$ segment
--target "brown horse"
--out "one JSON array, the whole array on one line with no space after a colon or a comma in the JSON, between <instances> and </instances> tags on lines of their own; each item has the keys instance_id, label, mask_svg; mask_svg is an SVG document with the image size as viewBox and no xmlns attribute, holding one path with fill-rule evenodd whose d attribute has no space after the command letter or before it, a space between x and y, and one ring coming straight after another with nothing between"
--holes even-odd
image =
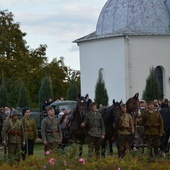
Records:
<instances>
[{"instance_id":1,"label":"brown horse","mask_svg":"<svg viewBox=\"0 0 170 170\"><path fill-rule=\"evenodd\" d=\"M79 156L83 155L82 154L82 147L84 143L86 135L85 127L84 129L81 125L81 124L84 120L85 115L87 112L87 104L85 98L82 96L78 98L76 107L74 111L73 112L73 117L70 128L70 134L71 138L75 143L79 143L80 145L79 152Z\"/></svg>"},{"instance_id":2,"label":"brown horse","mask_svg":"<svg viewBox=\"0 0 170 170\"><path fill-rule=\"evenodd\" d=\"M126 109L127 113L131 114L133 116L131 117L136 117L138 113L139 109L139 98L138 100L139 96L139 93L136 93L133 97L129 98L126 103Z\"/></svg>"},{"instance_id":3,"label":"brown horse","mask_svg":"<svg viewBox=\"0 0 170 170\"><path fill-rule=\"evenodd\" d=\"M138 118L139 108L140 108L139 105L139 101L138 96L139 98L139 93L136 93L135 95L127 100L126 105L127 109L126 112L130 114L132 117L134 124L134 128L136 132L136 123L137 125L136 120L137 116ZM134 138L134 143L132 143L132 148L134 148L136 142L135 135Z\"/></svg>"},{"instance_id":4,"label":"brown horse","mask_svg":"<svg viewBox=\"0 0 170 170\"><path fill-rule=\"evenodd\" d=\"M126 112L130 114L131 115L134 122L135 128L136 126L136 117L138 116L139 108L139 101L138 96L139 98L139 93L136 93L133 97L129 98L126 103Z\"/></svg>"}]
</instances>

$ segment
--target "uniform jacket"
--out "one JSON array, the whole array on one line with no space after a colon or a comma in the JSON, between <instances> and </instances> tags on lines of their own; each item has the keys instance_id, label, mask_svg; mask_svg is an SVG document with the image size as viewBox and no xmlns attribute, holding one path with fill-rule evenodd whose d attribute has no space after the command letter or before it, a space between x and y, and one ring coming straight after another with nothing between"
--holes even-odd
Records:
<instances>
[{"instance_id":1,"label":"uniform jacket","mask_svg":"<svg viewBox=\"0 0 170 170\"><path fill-rule=\"evenodd\" d=\"M143 119L143 124L145 128L145 134L148 135L159 135L164 133L164 127L162 117L160 113L161 112L153 111L149 111L145 112Z\"/></svg>"},{"instance_id":2,"label":"uniform jacket","mask_svg":"<svg viewBox=\"0 0 170 170\"><path fill-rule=\"evenodd\" d=\"M23 124L25 134L25 138L28 140L33 140L38 138L38 132L36 123L34 119L30 117L26 118L27 117L24 117L21 119Z\"/></svg>"},{"instance_id":3,"label":"uniform jacket","mask_svg":"<svg viewBox=\"0 0 170 170\"><path fill-rule=\"evenodd\" d=\"M62 134L58 119L57 119L56 115L54 118L51 118L48 116L42 120L41 127L41 132L43 143L45 140L49 143L59 142L62 138Z\"/></svg>"},{"instance_id":4,"label":"uniform jacket","mask_svg":"<svg viewBox=\"0 0 170 170\"><path fill-rule=\"evenodd\" d=\"M142 121L145 113L146 111L146 109L140 109L140 115L138 115L136 119L138 120L137 123L138 126L142 126L143 125Z\"/></svg>"},{"instance_id":5,"label":"uniform jacket","mask_svg":"<svg viewBox=\"0 0 170 170\"><path fill-rule=\"evenodd\" d=\"M18 119L17 120L12 117L12 118L6 120L3 126L1 134L2 136L3 141L8 141L8 143L12 143L17 144L23 142L25 142L24 131L22 121Z\"/></svg>"},{"instance_id":6,"label":"uniform jacket","mask_svg":"<svg viewBox=\"0 0 170 170\"><path fill-rule=\"evenodd\" d=\"M89 112L86 116L84 121L85 125L89 130L88 129L88 134L90 134L92 136L96 137L100 137L101 135L105 135L105 129L103 120L102 115L98 112L94 112L96 113Z\"/></svg>"},{"instance_id":7,"label":"uniform jacket","mask_svg":"<svg viewBox=\"0 0 170 170\"><path fill-rule=\"evenodd\" d=\"M134 133L134 122L133 124L132 116L128 113L124 113L120 116L119 129L119 134L126 135L131 135L129 134Z\"/></svg>"}]
</instances>

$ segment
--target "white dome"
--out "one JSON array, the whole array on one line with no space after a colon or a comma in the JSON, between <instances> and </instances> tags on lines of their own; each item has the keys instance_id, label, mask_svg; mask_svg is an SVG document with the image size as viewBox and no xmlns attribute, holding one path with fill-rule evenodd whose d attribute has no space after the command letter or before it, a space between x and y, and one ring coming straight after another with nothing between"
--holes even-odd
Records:
<instances>
[{"instance_id":1,"label":"white dome","mask_svg":"<svg viewBox=\"0 0 170 170\"><path fill-rule=\"evenodd\" d=\"M168 12L168 9L165 3L165 0L108 0L102 10L98 19L96 30L96 34L99 35L115 34L120 33L143 33L164 34L169 32L170 18L170 16Z\"/></svg>"}]
</instances>

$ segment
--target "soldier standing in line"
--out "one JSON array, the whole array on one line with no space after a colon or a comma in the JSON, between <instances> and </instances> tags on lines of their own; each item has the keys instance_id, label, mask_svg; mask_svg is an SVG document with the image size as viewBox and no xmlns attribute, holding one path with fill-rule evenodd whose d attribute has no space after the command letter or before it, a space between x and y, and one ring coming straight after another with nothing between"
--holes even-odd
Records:
<instances>
[{"instance_id":1,"label":"soldier standing in line","mask_svg":"<svg viewBox=\"0 0 170 170\"><path fill-rule=\"evenodd\" d=\"M31 156L29 155L33 155L34 145L35 141L38 137L38 132L36 123L34 119L30 117L30 109L28 108L24 108L22 111L22 113L24 117L21 119L23 124L25 134L26 144L25 146L22 146L22 159L25 160L26 155Z\"/></svg>"},{"instance_id":2,"label":"soldier standing in line","mask_svg":"<svg viewBox=\"0 0 170 170\"><path fill-rule=\"evenodd\" d=\"M136 123L135 136L139 139L135 141L136 146L143 145L144 143L144 127L142 123L142 120L144 115L147 110L147 105L146 101L142 100L138 103L140 104L140 109L136 118Z\"/></svg>"},{"instance_id":3,"label":"soldier standing in line","mask_svg":"<svg viewBox=\"0 0 170 170\"><path fill-rule=\"evenodd\" d=\"M162 117L160 113L160 112L154 110L154 103L155 102L151 101L149 102L148 103L148 111L146 111L143 117L143 122L145 129L145 133L144 133L147 145L148 145L149 151L149 156L153 156L152 149L153 147L154 149L154 154L157 155L158 155L158 149L160 145L161 140L161 136L163 136L164 132L164 127Z\"/></svg>"},{"instance_id":4,"label":"soldier standing in line","mask_svg":"<svg viewBox=\"0 0 170 170\"><path fill-rule=\"evenodd\" d=\"M6 147L8 144L8 156L10 160L10 161L14 159L14 160L19 161L20 161L21 157L21 143L24 147L25 143L24 132L22 121L21 121L17 118L19 117L19 113L18 111L13 109L11 113L11 118L7 120L3 126L3 128L1 134L3 139L3 143Z\"/></svg>"},{"instance_id":5,"label":"soldier standing in line","mask_svg":"<svg viewBox=\"0 0 170 170\"><path fill-rule=\"evenodd\" d=\"M118 134L116 140L116 144L118 151L118 156L122 158L124 157L126 151L131 149L132 143L133 143L134 133L134 125L132 117L129 113L126 112L126 106L125 104L121 104L122 114L120 115L120 119L118 127L118 132L117 132Z\"/></svg>"},{"instance_id":6,"label":"soldier standing in line","mask_svg":"<svg viewBox=\"0 0 170 170\"><path fill-rule=\"evenodd\" d=\"M97 106L95 102L92 102L90 105L91 110L86 116L84 121L81 125L82 127L86 126L88 130L88 136L87 136L89 152L89 156L92 156L92 153L95 148L96 157L99 158L100 156L100 147L101 143L105 136L105 129L103 120L102 116L97 110Z\"/></svg>"},{"instance_id":7,"label":"soldier standing in line","mask_svg":"<svg viewBox=\"0 0 170 170\"><path fill-rule=\"evenodd\" d=\"M47 151L55 151L58 147L58 143L59 145L62 141L62 134L60 126L59 121L57 118L57 116L55 116L55 112L53 107L52 106L48 106L47 109L48 116L42 120L41 126L41 130L42 140L44 144L44 149L45 153Z\"/></svg>"}]
</instances>

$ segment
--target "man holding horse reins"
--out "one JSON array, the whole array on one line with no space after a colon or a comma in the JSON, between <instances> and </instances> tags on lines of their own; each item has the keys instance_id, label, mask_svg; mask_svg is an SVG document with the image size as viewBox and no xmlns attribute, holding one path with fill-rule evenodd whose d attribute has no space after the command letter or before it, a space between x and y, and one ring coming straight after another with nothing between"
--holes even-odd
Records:
<instances>
[{"instance_id":1,"label":"man holding horse reins","mask_svg":"<svg viewBox=\"0 0 170 170\"><path fill-rule=\"evenodd\" d=\"M131 149L132 141L133 143L134 129L134 124L132 118L132 116L128 113L126 111L126 106L125 104L121 104L122 114L121 112L118 128L118 132L117 132L118 134L116 140L116 145L118 149L118 156L120 157L124 157L126 151Z\"/></svg>"},{"instance_id":2,"label":"man holding horse reins","mask_svg":"<svg viewBox=\"0 0 170 170\"><path fill-rule=\"evenodd\" d=\"M87 138L89 151L89 156L92 156L92 153L95 148L96 158L100 157L100 146L102 141L105 137L105 129L103 120L102 116L97 110L97 104L94 102L93 101L90 105L91 110L86 116L83 123L82 122L81 126L86 126L88 130L88 134Z\"/></svg>"}]
</instances>

